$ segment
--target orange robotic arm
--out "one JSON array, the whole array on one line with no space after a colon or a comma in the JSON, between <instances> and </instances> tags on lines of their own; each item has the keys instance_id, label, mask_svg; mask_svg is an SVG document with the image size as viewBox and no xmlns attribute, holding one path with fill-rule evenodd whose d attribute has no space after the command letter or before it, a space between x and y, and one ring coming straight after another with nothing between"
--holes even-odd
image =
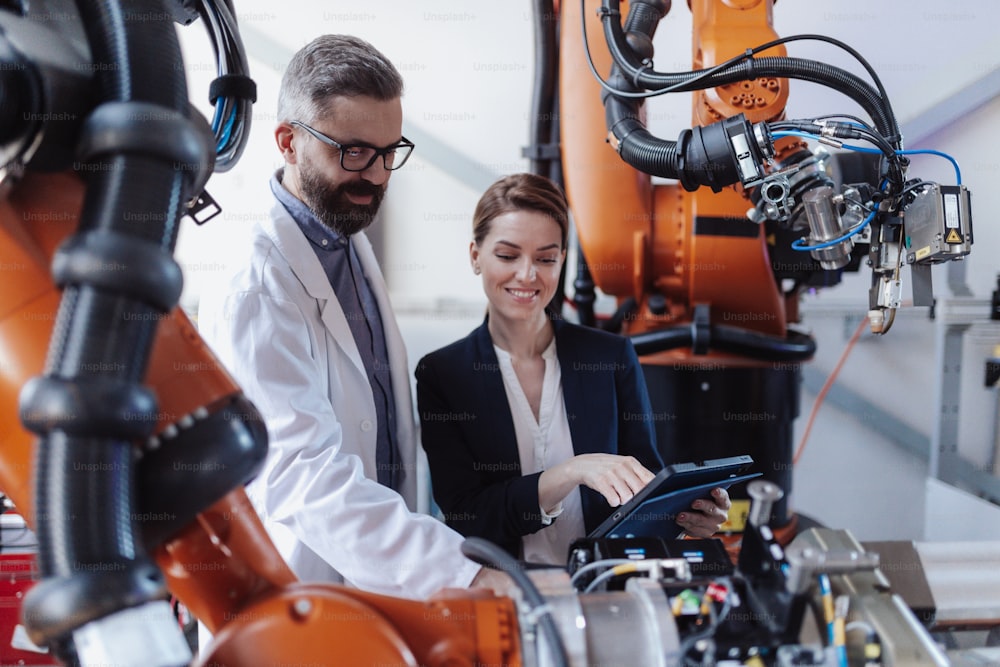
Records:
<instances>
[{"instance_id":1,"label":"orange robotic arm","mask_svg":"<svg viewBox=\"0 0 1000 667\"><path fill-rule=\"evenodd\" d=\"M631 297L640 303L636 313L627 320L630 334L692 321L695 304L712 303L714 320L747 321L748 328L783 337L786 327L786 302L774 280L768 257L764 227L744 221L749 202L740 187L723 187L716 192L673 184L654 185L651 176L624 162L613 147L619 140L606 130L605 107L595 102L607 94L586 67L566 67L559 80L563 107L574 110L562 119L564 176L584 256L600 290L621 299ZM764 43L777 37L771 26L771 2L728 3L699 0L691 3L694 26L693 56L695 68L708 68L742 52L746 45ZM713 89L698 91L693 100L695 125L708 125L742 112L751 123L780 118L787 98L787 83L778 77L760 77L755 80L730 83ZM580 3L563 3L562 63L579 63L588 60L580 29ZM612 62L598 17L599 0L594 0L586 4L588 47L598 72L609 72ZM767 317L746 318L749 313L767 313Z\"/></svg>"},{"instance_id":2,"label":"orange robotic arm","mask_svg":"<svg viewBox=\"0 0 1000 667\"><path fill-rule=\"evenodd\" d=\"M790 458L790 428L797 411L797 381L787 369L773 372L774 361L787 361L787 368L812 356L812 341L789 332L787 324L797 319L797 295L784 295L771 267L766 228L745 219L751 204L737 177L720 185L710 168L716 163L704 158L701 172L658 173L678 180L673 183L653 183L651 160L645 171L621 159L622 141L644 133L644 108L637 102L614 122L608 109L617 103L586 67L565 66L560 78L561 108L573 110L561 118L564 180L584 259L597 287L632 308L621 319L643 360L657 421L657 437L664 460L676 462L750 453L767 476L787 490L791 484L790 468L770 465ZM723 2L719 0L693 0L693 69L710 68L754 45L777 38L771 26L771 2ZM789 90L785 78L763 76L695 92L692 103L695 130L741 114L748 126L782 117ZM605 23L624 22L624 15L608 14L599 0L593 0L583 11L577 2L562 3L561 63L581 63L592 57L596 71L612 86L623 86L623 77L609 78L614 62L605 35ZM671 3L646 3L658 10L637 23L629 39L647 59L652 57L651 32ZM770 422L727 422L722 417L727 413L774 415ZM702 146L701 133L667 149L683 157L684 146ZM776 509L780 524L789 524L784 500ZM747 502L737 488L735 517ZM649 139L641 150L652 154L660 148ZM774 401L758 399L761 382ZM580 11L585 12L587 41L583 40ZM694 166L678 158L679 166Z\"/></svg>"},{"instance_id":3,"label":"orange robotic arm","mask_svg":"<svg viewBox=\"0 0 1000 667\"><path fill-rule=\"evenodd\" d=\"M772 30L772 0L688 0L693 22L690 72L659 72L655 66L653 37L658 23L672 9L670 0L562 2L561 21L560 125L563 177L579 239L582 274L618 304L608 326L630 336L642 360L653 405L658 444L664 461L692 461L749 453L766 477L789 492L792 480L791 434L798 407L800 364L813 356L815 341L791 326L799 320L798 301L804 290L836 285L843 271L858 270L864 260L873 268L868 307L875 331L886 332L899 301L901 258L906 254L912 271L927 274L930 264L968 254L971 238L968 192L959 186L928 186L912 197L898 126L884 90L870 66L847 46L823 37L850 52L869 70L873 83L821 62L786 57L784 43ZM810 120L786 120L785 109L792 77L835 88L868 112L871 123L833 114ZM657 138L645 127L646 97L667 92L692 93L692 125L671 142ZM807 137L835 146L853 140L872 143L867 153L833 154L808 148ZM778 526L792 525L787 498L774 507ZM952 234L938 211L945 205L955 211ZM748 502L736 487L738 517ZM947 250L933 240L950 236L955 241ZM577 278L578 293L589 281ZM576 63L593 61L590 71ZM923 263L921 253L936 257Z\"/></svg>"}]
</instances>

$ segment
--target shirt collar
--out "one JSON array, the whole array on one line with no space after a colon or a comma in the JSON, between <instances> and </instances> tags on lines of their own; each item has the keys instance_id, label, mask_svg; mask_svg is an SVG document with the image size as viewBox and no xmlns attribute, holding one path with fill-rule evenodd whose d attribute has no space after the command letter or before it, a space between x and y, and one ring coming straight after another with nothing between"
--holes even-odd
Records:
<instances>
[{"instance_id":1,"label":"shirt collar","mask_svg":"<svg viewBox=\"0 0 1000 667\"><path fill-rule=\"evenodd\" d=\"M313 245L326 250L333 250L345 248L348 243L347 239L321 222L308 206L289 191L282 183L283 169L278 169L272 176L270 180L270 187L272 192L277 199L286 209L306 237Z\"/></svg>"},{"instance_id":2,"label":"shirt collar","mask_svg":"<svg viewBox=\"0 0 1000 667\"><path fill-rule=\"evenodd\" d=\"M548 361L554 361L557 359L555 335L541 354L542 358ZM501 348L494 343L493 346L498 358L502 357L506 359L511 359L512 355L507 351Z\"/></svg>"}]
</instances>

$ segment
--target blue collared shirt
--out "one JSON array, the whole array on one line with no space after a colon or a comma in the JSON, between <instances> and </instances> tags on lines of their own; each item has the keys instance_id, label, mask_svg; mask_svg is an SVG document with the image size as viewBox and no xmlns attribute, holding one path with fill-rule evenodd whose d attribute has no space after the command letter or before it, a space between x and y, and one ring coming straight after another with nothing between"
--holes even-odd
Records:
<instances>
[{"instance_id":1,"label":"blue collared shirt","mask_svg":"<svg viewBox=\"0 0 1000 667\"><path fill-rule=\"evenodd\" d=\"M373 291L361 267L353 244L317 218L307 205L290 193L282 184L280 170L271 178L270 186L274 195L285 208L310 242L325 272L342 308L363 362L372 390L377 416L377 434L376 457L378 482L396 489L400 480L400 470L395 423L395 409L387 348L382 321Z\"/></svg>"}]
</instances>

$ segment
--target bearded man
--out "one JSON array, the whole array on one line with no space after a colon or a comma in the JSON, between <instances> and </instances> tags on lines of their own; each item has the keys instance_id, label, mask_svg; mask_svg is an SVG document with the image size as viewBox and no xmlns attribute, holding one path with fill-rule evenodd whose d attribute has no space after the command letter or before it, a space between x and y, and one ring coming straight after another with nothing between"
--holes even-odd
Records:
<instances>
[{"instance_id":1,"label":"bearded man","mask_svg":"<svg viewBox=\"0 0 1000 667\"><path fill-rule=\"evenodd\" d=\"M480 567L460 554L461 536L433 517L415 512L417 439L406 355L379 266L364 232L378 210L392 171L404 165L414 145L402 136L402 77L386 57L365 41L350 36L326 35L311 42L292 57L281 82L275 140L285 163L269 181L275 201L268 219L255 225L249 263L217 290L207 290L200 301L198 321L202 334L265 418L271 443L265 467L246 489L273 541L299 579L309 582L343 582L371 592L422 600L444 587L487 586L502 590L506 577Z\"/></svg>"}]
</instances>

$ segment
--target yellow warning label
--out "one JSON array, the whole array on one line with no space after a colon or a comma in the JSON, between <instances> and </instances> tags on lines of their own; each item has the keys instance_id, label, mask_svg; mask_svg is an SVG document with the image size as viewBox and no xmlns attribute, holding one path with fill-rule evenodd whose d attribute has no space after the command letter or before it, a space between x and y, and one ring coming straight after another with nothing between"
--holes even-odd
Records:
<instances>
[{"instance_id":1,"label":"yellow warning label","mask_svg":"<svg viewBox=\"0 0 1000 667\"><path fill-rule=\"evenodd\" d=\"M948 233L944 241L949 244L958 244L963 243L963 239L960 233L955 229L951 229Z\"/></svg>"},{"instance_id":2,"label":"yellow warning label","mask_svg":"<svg viewBox=\"0 0 1000 667\"><path fill-rule=\"evenodd\" d=\"M728 514L728 520L720 527L720 532L744 532L750 508L750 501L747 499L733 499L731 508Z\"/></svg>"}]
</instances>

